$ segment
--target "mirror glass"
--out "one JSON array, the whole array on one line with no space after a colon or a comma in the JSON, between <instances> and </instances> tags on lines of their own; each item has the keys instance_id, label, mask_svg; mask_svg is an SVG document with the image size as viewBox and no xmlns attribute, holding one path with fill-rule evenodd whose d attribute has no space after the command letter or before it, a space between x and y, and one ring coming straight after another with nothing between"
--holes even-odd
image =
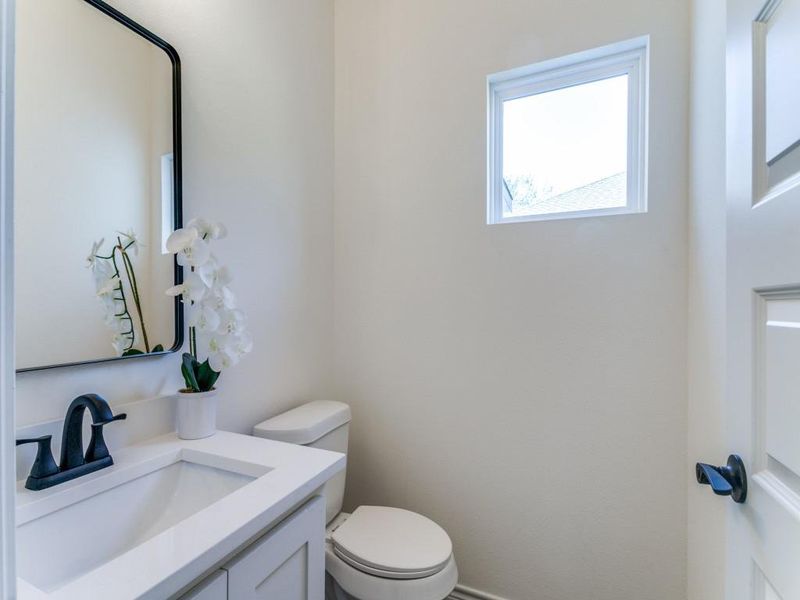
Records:
<instances>
[{"instance_id":1,"label":"mirror glass","mask_svg":"<svg viewBox=\"0 0 800 600\"><path fill-rule=\"evenodd\" d=\"M181 276L163 244L180 219L179 149L175 147L177 115L173 108L173 62L168 51L141 33L100 10L104 3L85 0L21 0L17 1L15 146L16 354L18 371L172 351L181 341L179 306L164 292Z\"/></svg>"}]
</instances>

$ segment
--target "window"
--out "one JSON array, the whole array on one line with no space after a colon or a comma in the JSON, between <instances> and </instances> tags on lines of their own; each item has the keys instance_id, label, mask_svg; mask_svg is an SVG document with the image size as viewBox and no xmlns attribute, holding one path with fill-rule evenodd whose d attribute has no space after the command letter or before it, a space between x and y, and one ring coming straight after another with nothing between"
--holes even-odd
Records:
<instances>
[{"instance_id":1,"label":"window","mask_svg":"<svg viewBox=\"0 0 800 600\"><path fill-rule=\"evenodd\" d=\"M488 224L646 212L647 106L647 59L648 41L645 37L489 76L488 165L488 201L487 220Z\"/></svg>"}]
</instances>

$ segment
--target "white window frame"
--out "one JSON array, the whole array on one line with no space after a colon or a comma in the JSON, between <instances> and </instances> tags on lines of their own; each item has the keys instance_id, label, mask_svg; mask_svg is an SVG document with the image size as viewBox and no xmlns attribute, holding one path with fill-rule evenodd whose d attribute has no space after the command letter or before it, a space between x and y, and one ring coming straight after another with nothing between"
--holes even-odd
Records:
<instances>
[{"instance_id":1,"label":"white window frame","mask_svg":"<svg viewBox=\"0 0 800 600\"><path fill-rule=\"evenodd\" d=\"M648 89L649 35L491 75L487 78L488 94L488 115L487 224L496 224L639 213L647 212ZM622 75L628 75L628 116L627 201L625 206L577 211L568 211L546 214L503 217L503 102Z\"/></svg>"},{"instance_id":2,"label":"white window frame","mask_svg":"<svg viewBox=\"0 0 800 600\"><path fill-rule=\"evenodd\" d=\"M170 254L166 246L167 240L174 230L174 157L173 153L168 153L161 156L160 160L161 182L161 250L162 254Z\"/></svg>"}]
</instances>

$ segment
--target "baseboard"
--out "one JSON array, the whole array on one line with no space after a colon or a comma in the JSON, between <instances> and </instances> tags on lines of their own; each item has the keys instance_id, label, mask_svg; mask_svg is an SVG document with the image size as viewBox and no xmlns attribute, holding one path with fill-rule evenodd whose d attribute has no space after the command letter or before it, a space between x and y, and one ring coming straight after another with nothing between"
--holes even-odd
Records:
<instances>
[{"instance_id":1,"label":"baseboard","mask_svg":"<svg viewBox=\"0 0 800 600\"><path fill-rule=\"evenodd\" d=\"M449 595L447 600L508 600L499 596L495 595L462 585L457 585L454 591Z\"/></svg>"}]
</instances>

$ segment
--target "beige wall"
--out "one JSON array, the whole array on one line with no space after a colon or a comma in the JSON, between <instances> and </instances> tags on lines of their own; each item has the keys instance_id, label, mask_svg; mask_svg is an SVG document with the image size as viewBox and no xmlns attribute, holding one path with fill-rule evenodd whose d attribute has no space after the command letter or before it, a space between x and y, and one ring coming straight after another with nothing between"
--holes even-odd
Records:
<instances>
[{"instance_id":1,"label":"beige wall","mask_svg":"<svg viewBox=\"0 0 800 600\"><path fill-rule=\"evenodd\" d=\"M222 0L116 0L113 4L172 43L183 58L183 108L185 217L203 216L225 222L231 234L214 248L220 259L231 267L234 277L233 287L250 319L256 347L241 364L222 375L219 427L248 432L255 422L291 404L325 395L331 388L332 320L333 6L331 0L240 0L233 4ZM180 386L179 355L20 375L17 379L17 424L61 418L69 401L80 392L97 392L115 404L175 391Z\"/></svg>"},{"instance_id":2,"label":"beige wall","mask_svg":"<svg viewBox=\"0 0 800 600\"><path fill-rule=\"evenodd\" d=\"M686 278L686 138L689 29L688 5L683 1L473 0L336 0L336 212L333 216L333 0L238 0L235 10L223 0L117 0L114 4L173 43L183 57L185 215L223 219L232 233L216 250L235 272L234 287L249 315L257 346L239 367L223 375L220 427L244 432L262 418L305 399L333 395L354 405L348 503L385 503L423 511L447 528L454 540L463 583L517 600L673 600L686 597ZM485 76L489 73L648 33L652 35L650 211L647 215L486 227L484 206ZM177 356L23 375L17 378L17 423L59 418L73 395L95 390L116 404L173 391L180 383ZM693 303L702 297L694 271ZM707 213L693 204L694 219Z\"/></svg>"},{"instance_id":3,"label":"beige wall","mask_svg":"<svg viewBox=\"0 0 800 600\"><path fill-rule=\"evenodd\" d=\"M725 68L726 0L692 0L692 48L691 173L689 235L689 331L688 458L686 472L689 481L688 508L688 588L690 600L723 600L724 594L725 552L725 503L694 481L694 463L698 461L717 463L727 456L724 434L725 326L726 221L725 188Z\"/></svg>"},{"instance_id":4,"label":"beige wall","mask_svg":"<svg viewBox=\"0 0 800 600\"><path fill-rule=\"evenodd\" d=\"M674 600L686 597L686 254L689 6L685 1L471 0L336 0L336 201L335 222L336 396L354 409L347 504L384 503L421 511L442 524L452 536L463 583L514 600ZM487 74L645 34L651 34L649 213L640 215L494 226L485 225L485 79Z\"/></svg>"}]
</instances>

